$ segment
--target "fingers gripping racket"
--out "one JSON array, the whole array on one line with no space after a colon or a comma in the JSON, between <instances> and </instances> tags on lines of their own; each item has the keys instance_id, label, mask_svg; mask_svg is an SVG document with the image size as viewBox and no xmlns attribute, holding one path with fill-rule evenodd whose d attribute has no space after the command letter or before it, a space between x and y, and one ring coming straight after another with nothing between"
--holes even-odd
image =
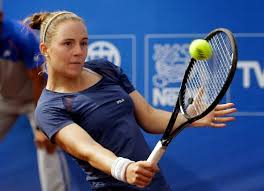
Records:
<instances>
[{"instance_id":1,"label":"fingers gripping racket","mask_svg":"<svg viewBox=\"0 0 264 191\"><path fill-rule=\"evenodd\" d=\"M185 72L176 104L166 129L162 137L155 147L147 160L152 163L158 163L172 139L178 134L187 126L193 122L200 119L213 110L223 97L230 85L236 70L237 60L237 46L233 35L228 29L220 28L209 33L205 38L211 46L213 52L211 57L207 60L195 60L194 58L190 58L190 62ZM187 119L174 130L173 127L179 113L180 112Z\"/></svg>"}]
</instances>

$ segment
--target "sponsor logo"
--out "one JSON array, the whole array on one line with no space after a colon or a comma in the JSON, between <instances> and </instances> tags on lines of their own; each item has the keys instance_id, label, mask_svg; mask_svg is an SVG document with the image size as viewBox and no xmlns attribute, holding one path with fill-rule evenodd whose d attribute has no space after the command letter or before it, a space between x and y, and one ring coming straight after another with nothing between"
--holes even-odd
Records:
<instances>
[{"instance_id":1,"label":"sponsor logo","mask_svg":"<svg viewBox=\"0 0 264 191\"><path fill-rule=\"evenodd\" d=\"M122 65L121 64L121 58L120 53L117 47L113 44L111 42L105 41L101 40L103 41L95 41L88 46L88 55L86 59L87 60L91 60L95 59L104 58L108 60L118 66Z\"/></svg>"}]
</instances>

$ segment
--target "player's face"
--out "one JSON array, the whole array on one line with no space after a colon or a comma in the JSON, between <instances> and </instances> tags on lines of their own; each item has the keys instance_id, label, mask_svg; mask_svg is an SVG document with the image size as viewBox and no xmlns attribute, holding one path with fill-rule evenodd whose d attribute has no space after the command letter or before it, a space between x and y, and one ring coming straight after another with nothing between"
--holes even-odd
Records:
<instances>
[{"instance_id":1,"label":"player's face","mask_svg":"<svg viewBox=\"0 0 264 191\"><path fill-rule=\"evenodd\" d=\"M56 72L55 73L63 75L67 77L75 77L79 76L85 61L87 54L87 50L88 38L87 31L85 26L82 22L78 21L73 21L71 20L58 24L57 29L55 36L53 36L51 43L48 49L49 61L48 59L49 68Z\"/></svg>"}]
</instances>

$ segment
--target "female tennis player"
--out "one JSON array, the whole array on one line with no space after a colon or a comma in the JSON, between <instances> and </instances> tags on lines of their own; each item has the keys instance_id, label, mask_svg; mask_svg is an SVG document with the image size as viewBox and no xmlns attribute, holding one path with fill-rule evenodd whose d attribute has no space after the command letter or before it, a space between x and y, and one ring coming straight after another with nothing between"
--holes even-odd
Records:
<instances>
[{"instance_id":1,"label":"female tennis player","mask_svg":"<svg viewBox=\"0 0 264 191\"><path fill-rule=\"evenodd\" d=\"M40 29L40 52L45 56L48 76L47 84L39 100L35 114L38 125L52 141L74 157L86 173L93 190L101 191L118 190L132 191L137 190L165 191L170 189L157 165L145 161L151 152L140 130L141 129L154 134L163 133L170 117L170 112L159 110L150 106L133 86L120 68L105 60L96 60L85 63L85 59L87 55L87 46L88 36L86 27L82 18L71 12L62 11L58 12L37 13L32 16L30 26L34 29ZM201 126L222 127L226 126L226 122L233 121L233 117L225 116L236 111L232 102L226 104L218 105L214 111L192 125L197 127ZM176 121L175 129L179 121L183 120L183 115Z\"/></svg>"}]
</instances>

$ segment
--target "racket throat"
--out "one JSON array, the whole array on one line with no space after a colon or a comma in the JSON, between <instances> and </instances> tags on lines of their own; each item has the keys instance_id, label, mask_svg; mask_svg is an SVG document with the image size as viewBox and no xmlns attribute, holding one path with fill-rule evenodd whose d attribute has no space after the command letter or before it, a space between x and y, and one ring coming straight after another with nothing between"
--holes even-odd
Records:
<instances>
[{"instance_id":1,"label":"racket throat","mask_svg":"<svg viewBox=\"0 0 264 191\"><path fill-rule=\"evenodd\" d=\"M161 139L161 141L162 145L167 146L171 141L173 137L171 136L173 131L173 128L177 118L180 111L180 109L178 101L177 102L176 107L173 112L169 121L166 129Z\"/></svg>"},{"instance_id":2,"label":"racket throat","mask_svg":"<svg viewBox=\"0 0 264 191\"><path fill-rule=\"evenodd\" d=\"M167 147L172 140L172 138L162 138L160 141L160 143L163 145L161 146Z\"/></svg>"}]
</instances>

